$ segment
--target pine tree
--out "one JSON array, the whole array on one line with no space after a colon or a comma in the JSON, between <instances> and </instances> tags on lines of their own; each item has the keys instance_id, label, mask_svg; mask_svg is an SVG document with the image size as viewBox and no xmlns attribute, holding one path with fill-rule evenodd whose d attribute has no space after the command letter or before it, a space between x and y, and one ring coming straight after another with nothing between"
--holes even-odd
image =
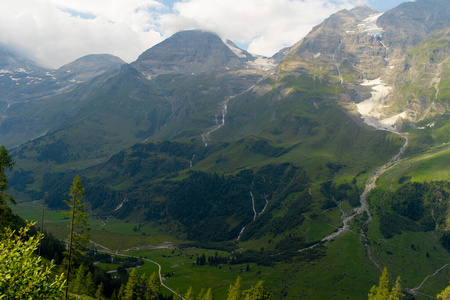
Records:
<instances>
[{"instance_id":1,"label":"pine tree","mask_svg":"<svg viewBox=\"0 0 450 300\"><path fill-rule=\"evenodd\" d=\"M125 288L126 288L125 284L122 284L120 288L119 287L119 292L117 294L117 299L121 300L124 299L125 299Z\"/></svg>"},{"instance_id":2,"label":"pine tree","mask_svg":"<svg viewBox=\"0 0 450 300\"><path fill-rule=\"evenodd\" d=\"M392 289L390 295L390 300L395 299L403 299L405 295L402 292L402 288L400 282L400 277L398 277L395 283L395 284Z\"/></svg>"},{"instance_id":3,"label":"pine tree","mask_svg":"<svg viewBox=\"0 0 450 300\"><path fill-rule=\"evenodd\" d=\"M206 300L214 300L214 296L212 292L212 290L213 289L209 288L206 293L206 294L203 299Z\"/></svg>"},{"instance_id":4,"label":"pine tree","mask_svg":"<svg viewBox=\"0 0 450 300\"><path fill-rule=\"evenodd\" d=\"M104 285L103 282L101 282L98 287L95 294L95 298L98 300L100 300L104 299L103 296L104 289Z\"/></svg>"},{"instance_id":5,"label":"pine tree","mask_svg":"<svg viewBox=\"0 0 450 300\"><path fill-rule=\"evenodd\" d=\"M75 279L72 281L71 285L71 289L72 293L77 294L84 294L85 288L84 282L87 269L85 268L84 264L81 264L77 271Z\"/></svg>"},{"instance_id":6,"label":"pine tree","mask_svg":"<svg viewBox=\"0 0 450 300\"><path fill-rule=\"evenodd\" d=\"M240 276L238 276L236 281L234 285L232 283L229 288L229 292L227 300L241 300L242 298L242 280Z\"/></svg>"},{"instance_id":7,"label":"pine tree","mask_svg":"<svg viewBox=\"0 0 450 300\"><path fill-rule=\"evenodd\" d=\"M65 298L66 300L68 296L68 285L70 278L71 265L73 260L79 260L82 255L85 248L85 244L89 241L89 228L87 222L87 215L84 210L84 206L81 201L85 194L85 190L82 186L80 177L77 175L74 179L69 194L72 200L68 201L64 201L70 208L69 216L70 214L70 220L69 227L70 229L67 270L67 284Z\"/></svg>"},{"instance_id":8,"label":"pine tree","mask_svg":"<svg viewBox=\"0 0 450 300\"><path fill-rule=\"evenodd\" d=\"M195 294L193 290L192 285L187 291L184 297L185 300L195 300Z\"/></svg>"},{"instance_id":9,"label":"pine tree","mask_svg":"<svg viewBox=\"0 0 450 300\"><path fill-rule=\"evenodd\" d=\"M400 283L400 277L398 277L394 286L391 291L390 289L391 283L389 278L389 274L387 268L385 267L380 278L379 285L377 286L374 285L371 289L367 299L372 300L398 300L403 299L404 295L401 292L402 289Z\"/></svg>"},{"instance_id":10,"label":"pine tree","mask_svg":"<svg viewBox=\"0 0 450 300\"><path fill-rule=\"evenodd\" d=\"M248 300L269 300L273 298L273 294L265 290L263 286L263 281L259 281L255 286L253 286L248 290L243 291L243 299Z\"/></svg>"},{"instance_id":11,"label":"pine tree","mask_svg":"<svg viewBox=\"0 0 450 300\"><path fill-rule=\"evenodd\" d=\"M96 291L95 282L94 284L93 276L91 272L88 272L85 279L85 293L83 294L90 296L94 296Z\"/></svg>"},{"instance_id":12,"label":"pine tree","mask_svg":"<svg viewBox=\"0 0 450 300\"><path fill-rule=\"evenodd\" d=\"M134 299L145 300L146 296L147 284L147 279L145 274L142 274L138 281L138 285L136 287L134 295Z\"/></svg>"},{"instance_id":13,"label":"pine tree","mask_svg":"<svg viewBox=\"0 0 450 300\"><path fill-rule=\"evenodd\" d=\"M139 283L139 279L138 274L136 269L133 269L130 274L128 281L125 287L124 296L125 297L123 299L127 300L131 300L135 299L136 292L138 288Z\"/></svg>"},{"instance_id":14,"label":"pine tree","mask_svg":"<svg viewBox=\"0 0 450 300\"><path fill-rule=\"evenodd\" d=\"M206 290L205 289L201 289L197 297L197 300L203 300L206 294Z\"/></svg>"},{"instance_id":15,"label":"pine tree","mask_svg":"<svg viewBox=\"0 0 450 300\"><path fill-rule=\"evenodd\" d=\"M146 292L146 300L150 300L157 299L157 295L160 294L161 290L161 285L158 274L155 272L151 274L151 275L147 281Z\"/></svg>"}]
</instances>

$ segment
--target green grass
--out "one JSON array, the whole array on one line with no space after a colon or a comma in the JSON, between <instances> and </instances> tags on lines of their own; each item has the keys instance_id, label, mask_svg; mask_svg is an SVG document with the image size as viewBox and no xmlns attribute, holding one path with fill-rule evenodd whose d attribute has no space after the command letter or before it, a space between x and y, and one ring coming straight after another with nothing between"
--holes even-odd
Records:
<instances>
[{"instance_id":1,"label":"green grass","mask_svg":"<svg viewBox=\"0 0 450 300\"><path fill-rule=\"evenodd\" d=\"M403 281L402 285L408 288L418 287L426 277L434 273L449 262L449 254L440 244L439 240L441 233L433 231L429 232L420 232L404 231L400 234L395 235L390 239L385 239L379 231L379 218L375 212L367 234L370 238L373 257L380 265L388 267L392 277L400 276ZM377 185L380 190L397 190L401 185L400 180L418 182L449 180L450 174L450 168L448 164L450 157L450 146L445 144L438 147L433 148L426 152L409 156L395 166L387 170L383 175L378 178ZM445 269L435 276L430 277L419 291L424 294L433 297L448 285L449 269ZM382 199L371 198L371 204L387 209ZM417 299L423 299L419 295Z\"/></svg>"},{"instance_id":2,"label":"green grass","mask_svg":"<svg viewBox=\"0 0 450 300\"><path fill-rule=\"evenodd\" d=\"M382 266L387 266L390 272L392 278L401 277L403 286L410 289L419 286L424 279L449 262L449 254L443 248L438 241L439 233L431 232L415 232L405 231L397 235L390 239L384 239L377 229L378 223L378 219L374 218L369 231L370 243L373 256L376 261ZM427 285L420 289L420 292L433 296L448 285L448 280L443 280L447 271L427 279Z\"/></svg>"},{"instance_id":3,"label":"green grass","mask_svg":"<svg viewBox=\"0 0 450 300\"><path fill-rule=\"evenodd\" d=\"M42 219L43 208L42 205L42 201L34 201L32 202L20 202L12 206L13 211L19 215L24 219L40 223ZM44 221L56 221L64 219L66 217L62 213L62 211L57 211L45 209L44 214Z\"/></svg>"},{"instance_id":4,"label":"green grass","mask_svg":"<svg viewBox=\"0 0 450 300\"><path fill-rule=\"evenodd\" d=\"M140 256L158 262L162 267L162 272L163 276L168 273L173 276L165 280L165 284L183 294L192 286L197 293L203 288L207 289L211 287L217 299L226 299L229 285L236 280L237 276L242 276L244 282L244 288L248 288L251 284L255 284L258 280L254 278L257 272L266 269L265 272L270 272L269 268L258 267L254 264L250 264L251 271L247 273L240 270L245 270L246 265L235 265L231 266L227 265L220 267L206 265L204 266L193 266L192 263L196 261L196 257L205 254L205 256L214 256L215 252L223 256L228 254L220 251L197 249L188 249L178 250L165 249L163 250L147 251L129 252L130 255ZM138 269L138 272L152 272L157 270L154 264L146 262L145 266Z\"/></svg>"},{"instance_id":5,"label":"green grass","mask_svg":"<svg viewBox=\"0 0 450 300\"><path fill-rule=\"evenodd\" d=\"M411 178L411 181L419 182L432 181L449 180L450 176L450 166L448 163L450 160L450 145L445 145L432 149L425 153L410 157L393 167L387 170L377 181L377 185L385 189L391 187L396 188L400 186L398 180L403 177L407 177Z\"/></svg>"},{"instance_id":6,"label":"green grass","mask_svg":"<svg viewBox=\"0 0 450 300\"><path fill-rule=\"evenodd\" d=\"M118 270L116 269L124 264L105 263L99 263L95 265L107 271Z\"/></svg>"},{"instance_id":7,"label":"green grass","mask_svg":"<svg viewBox=\"0 0 450 300\"><path fill-rule=\"evenodd\" d=\"M150 259L162 264L162 275L173 272L173 276L165 280L166 284L184 294L191 285L197 293L203 288L212 288L217 300L226 299L228 287L239 276L243 277L244 288L248 288L259 280L264 280L267 288L274 293L277 299L299 295L311 299L345 299L349 297L353 299L365 298L371 286L377 282L380 272L368 259L364 247L361 243L359 235L350 232L328 244L325 257L311 262L294 260L278 263L272 267L266 267L250 264L250 272L245 272L246 264L238 265L224 265L220 268L211 266L194 266L192 263L203 254L207 256L215 254L216 250L194 249L130 250L122 253ZM432 274L446 263L448 255L437 243L432 233L406 232L385 241L377 229L377 220L375 216L369 230L373 256L380 265L387 266L393 277L400 275L403 281L403 286L411 288L419 285L426 276ZM136 224L112 220L103 227L101 222L93 220L91 239L114 250L124 250L138 245L161 244L169 240L177 242L174 238L161 235L148 236L136 235L132 229ZM307 218L299 229L311 242L333 231L333 225L340 226L340 211L336 208L323 212L313 219ZM430 278L420 291L429 295L434 295L445 287L448 273L444 271L437 276ZM57 233L67 235L66 221L58 219L56 212L50 221L45 224L46 228ZM259 242L255 240L237 244L244 249L256 249L267 246L267 236ZM149 275L158 270L154 264L147 262L137 272ZM17 206L28 208L30 216L38 216L38 213L22 203ZM415 251L410 248L413 242L419 250ZM109 264L104 266L108 269L118 268ZM229 255L225 252L216 251L222 256ZM140 227L146 230L149 223ZM427 251L431 257L426 257ZM276 239L283 239L282 235Z\"/></svg>"},{"instance_id":8,"label":"green grass","mask_svg":"<svg viewBox=\"0 0 450 300\"><path fill-rule=\"evenodd\" d=\"M111 218L105 222L92 216L88 218L88 224L91 229L90 234L92 240L114 250L124 250L134 247L138 247L168 243L181 242L177 238L163 233L162 229L156 226L152 223L135 223L123 221ZM68 224L67 217L60 211L45 209L45 217L44 226L46 230L53 233L57 238L65 238L68 234ZM39 200L32 202L23 202L13 206L13 211L26 220L37 222L36 226L40 228L42 217L42 207ZM136 232L132 228L139 227L140 224L140 231Z\"/></svg>"}]
</instances>

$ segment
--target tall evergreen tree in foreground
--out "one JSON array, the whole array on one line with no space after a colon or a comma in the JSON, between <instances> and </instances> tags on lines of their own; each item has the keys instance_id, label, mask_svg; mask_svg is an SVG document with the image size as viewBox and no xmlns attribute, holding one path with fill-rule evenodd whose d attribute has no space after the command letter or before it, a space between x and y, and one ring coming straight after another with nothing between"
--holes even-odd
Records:
<instances>
[{"instance_id":1,"label":"tall evergreen tree in foreground","mask_svg":"<svg viewBox=\"0 0 450 300\"><path fill-rule=\"evenodd\" d=\"M89 228L87 222L87 215L84 209L84 205L81 201L85 194L85 190L82 185L80 177L77 175L74 179L69 193L70 197L70 201L63 201L70 207L70 222L69 226L70 230L69 240L67 272L67 282L65 299L67 299L68 291L68 287L71 268L73 261L80 261L80 258L83 256L86 244L89 240Z\"/></svg>"}]
</instances>

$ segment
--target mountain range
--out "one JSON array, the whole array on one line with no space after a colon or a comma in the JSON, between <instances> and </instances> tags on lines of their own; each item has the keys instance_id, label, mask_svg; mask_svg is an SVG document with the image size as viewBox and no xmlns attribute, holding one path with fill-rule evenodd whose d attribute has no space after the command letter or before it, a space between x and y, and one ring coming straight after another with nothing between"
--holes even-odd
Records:
<instances>
[{"instance_id":1,"label":"mountain range","mask_svg":"<svg viewBox=\"0 0 450 300\"><path fill-rule=\"evenodd\" d=\"M128 64L111 55L88 55L56 70L44 69L4 48L0 48L0 142L12 149L17 168L11 175L10 185L20 203L40 199L48 192L47 205L53 209L64 209L64 200L74 174L80 174L87 191L86 202L91 213L103 221L112 218L126 222L150 223L165 234L175 237L180 243L217 249L241 249L250 263L267 264L288 270L280 281L270 283L278 299L303 296L309 298L364 298L379 276L377 270L386 265L397 275L401 275L411 295L423 279L419 274L432 273L450 257L442 240L449 228L448 168L442 162L448 158L450 81L449 42L450 2L442 0L418 0L404 3L384 14L365 6L341 11L328 18L292 47L284 49L271 58L255 56L210 32L195 30L179 32L141 54L136 61ZM309 280L302 268L314 276L314 281L298 288L294 283ZM441 287L443 276L432 283ZM322 276L328 267L333 277Z\"/></svg>"}]
</instances>

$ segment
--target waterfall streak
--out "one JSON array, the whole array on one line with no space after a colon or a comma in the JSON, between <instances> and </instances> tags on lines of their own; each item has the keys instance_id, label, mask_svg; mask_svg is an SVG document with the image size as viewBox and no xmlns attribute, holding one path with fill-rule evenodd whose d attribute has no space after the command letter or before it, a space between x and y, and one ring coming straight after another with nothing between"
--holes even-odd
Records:
<instances>
[{"instance_id":1,"label":"waterfall streak","mask_svg":"<svg viewBox=\"0 0 450 300\"><path fill-rule=\"evenodd\" d=\"M254 215L253 221L255 221L256 217L257 217L257 213L255 208L255 204L254 197L252 193L252 191L250 191L251 199L252 199L252 203Z\"/></svg>"},{"instance_id":2,"label":"waterfall streak","mask_svg":"<svg viewBox=\"0 0 450 300\"><path fill-rule=\"evenodd\" d=\"M266 203L263 209L259 214L260 215L262 215L265 211L269 202L268 200L268 196L265 194L264 193L264 197L266 201Z\"/></svg>"},{"instance_id":3,"label":"waterfall streak","mask_svg":"<svg viewBox=\"0 0 450 300\"><path fill-rule=\"evenodd\" d=\"M237 237L236 241L239 241L245 229L245 225L241 230L238 237Z\"/></svg>"},{"instance_id":4,"label":"waterfall streak","mask_svg":"<svg viewBox=\"0 0 450 300\"><path fill-rule=\"evenodd\" d=\"M238 94L231 96L227 97L222 103L222 119L220 123L218 119L216 114L214 123L217 124L205 133L201 135L201 137L205 145L206 148L208 145L207 141L210 139L210 135L225 125L225 121L228 110L228 102L232 99L249 91L255 87L259 82L257 83L246 90Z\"/></svg>"}]
</instances>

